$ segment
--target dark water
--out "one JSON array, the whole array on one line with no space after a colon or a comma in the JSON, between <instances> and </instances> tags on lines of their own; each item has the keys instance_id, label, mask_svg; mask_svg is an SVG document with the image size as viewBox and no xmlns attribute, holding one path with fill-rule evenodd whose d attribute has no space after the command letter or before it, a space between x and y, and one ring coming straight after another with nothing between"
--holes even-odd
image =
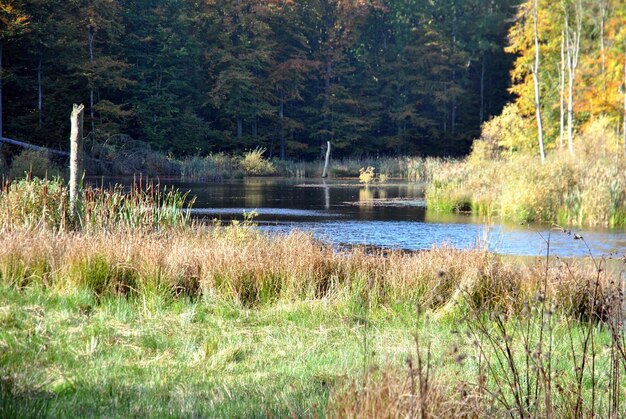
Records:
<instances>
[{"instance_id":1,"label":"dark water","mask_svg":"<svg viewBox=\"0 0 626 419\"><path fill-rule=\"evenodd\" d=\"M295 228L312 231L317 237L337 245L358 244L416 250L443 244L464 248L480 245L498 253L520 255L545 255L549 238L551 254L563 256L586 256L590 251L596 256L614 254L618 257L626 254L626 229L575 229L569 234L541 225L522 225L497 222L488 223L483 219L466 215L444 215L431 213L425 208L422 186L413 183L393 182L380 186L365 188L356 181L334 180L323 183L319 180L273 179L254 179L241 181L229 181L221 183L198 183L170 182L182 190L188 190L197 197L193 212L194 216L202 219L227 221L242 218L242 212L256 210L259 215L254 219L262 228L272 232L285 232ZM574 234L581 236L585 239L574 239Z\"/></svg>"}]
</instances>

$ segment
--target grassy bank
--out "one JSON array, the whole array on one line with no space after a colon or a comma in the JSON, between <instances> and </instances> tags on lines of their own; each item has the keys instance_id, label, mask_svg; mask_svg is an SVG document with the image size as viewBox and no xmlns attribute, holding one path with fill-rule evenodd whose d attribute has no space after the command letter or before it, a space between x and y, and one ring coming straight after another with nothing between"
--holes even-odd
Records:
<instances>
[{"instance_id":1,"label":"grassy bank","mask_svg":"<svg viewBox=\"0 0 626 419\"><path fill-rule=\"evenodd\" d=\"M271 159L265 157L263 151L258 149L239 156L230 156L223 154L217 154L201 157L197 156L184 159L179 162L180 172L183 177L194 179L219 179L240 178L246 176L316 177L322 177L323 161L298 161ZM388 178L404 179L419 182L427 182L444 160L437 158L427 158L404 156L403 157L357 158L332 159L329 166L329 176L337 178L358 178L362 168L373 167L376 173L384 175Z\"/></svg>"},{"instance_id":2,"label":"grassy bank","mask_svg":"<svg viewBox=\"0 0 626 419\"><path fill-rule=\"evenodd\" d=\"M542 165L537 157L518 155L509 159L485 159L474 154L464 161L445 164L435 173L426 195L429 209L447 212L458 210L471 211L481 215L496 216L515 221L556 223L563 225L616 227L626 225L626 161L612 157L596 158L570 158L553 155Z\"/></svg>"},{"instance_id":3,"label":"grassy bank","mask_svg":"<svg viewBox=\"0 0 626 419\"><path fill-rule=\"evenodd\" d=\"M66 214L67 198L62 182L27 181L4 186L0 200L0 417L116 416L346 416L400 417L492 416L615 417L626 408L626 331L624 327L624 274L606 269L605 259L565 261L548 257L520 265L480 249L464 250L442 247L414 253L357 249L341 253L301 232L271 237L259 231L250 221L228 225L196 225L182 215L182 195L152 186L123 190L86 190L78 215Z\"/></svg>"},{"instance_id":4,"label":"grassy bank","mask_svg":"<svg viewBox=\"0 0 626 419\"><path fill-rule=\"evenodd\" d=\"M216 153L204 156L191 156L184 158L171 158L150 150L139 149L132 153L117 153L113 151L95 154L100 160L87 160L87 173L92 176L102 174L124 176L142 175L147 176L179 176L187 180L210 181L220 181L228 179L240 179L248 176L321 177L324 161L309 161L281 160L268 157L264 149L257 148L239 155ZM406 179L410 181L427 182L442 162L442 159L405 156L401 157L373 157L332 159L329 169L329 177L349 177L358 178L360 169L372 166L378 174L384 174L387 178ZM11 179L24 178L29 174L36 177L68 176L67 171L60 162L55 161L41 152L25 151L13 157L10 166L0 160L0 170L6 177ZM113 164L102 163L110 160Z\"/></svg>"},{"instance_id":5,"label":"grassy bank","mask_svg":"<svg viewBox=\"0 0 626 419\"><path fill-rule=\"evenodd\" d=\"M270 238L246 225L222 227L87 233L74 232L14 231L0 237L0 322L0 361L3 413L20 416L163 415L249 416L334 414L339 415L414 416L428 405L428 413L440 417L452 412L505 416L516 409L517 398L531 400L521 407L525 415L546 413L546 402L559 418L577 410L603 416L625 407L623 303L623 280L609 275L589 261L569 262L550 260L524 268L504 263L498 256L477 250L465 251L443 248L412 254L397 252L374 255L357 250L343 255L299 232L283 238Z\"/></svg>"}]
</instances>

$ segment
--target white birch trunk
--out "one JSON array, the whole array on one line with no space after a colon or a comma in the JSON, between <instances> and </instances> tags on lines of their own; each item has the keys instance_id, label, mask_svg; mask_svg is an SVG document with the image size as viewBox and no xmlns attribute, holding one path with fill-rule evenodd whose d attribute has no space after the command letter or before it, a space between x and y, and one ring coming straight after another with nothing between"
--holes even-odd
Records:
<instances>
[{"instance_id":1,"label":"white birch trunk","mask_svg":"<svg viewBox=\"0 0 626 419\"><path fill-rule=\"evenodd\" d=\"M623 123L622 132L623 140L624 154L626 157L626 56L625 54L624 61L624 96L623 117Z\"/></svg>"},{"instance_id":2,"label":"white birch trunk","mask_svg":"<svg viewBox=\"0 0 626 419\"><path fill-rule=\"evenodd\" d=\"M560 76L560 120L559 143L559 150L562 150L564 145L564 134L565 126L564 128L565 114L565 36L564 31L562 31L561 48Z\"/></svg>"},{"instance_id":3,"label":"white birch trunk","mask_svg":"<svg viewBox=\"0 0 626 419\"><path fill-rule=\"evenodd\" d=\"M540 93L539 86L539 74L538 76L540 61L539 36L538 31L538 0L535 0L533 13L534 21L534 33L535 55L535 61L532 73L533 77L535 97L536 119L537 121L538 137L541 161L542 164L545 163L545 153L543 137L543 131L541 111Z\"/></svg>"},{"instance_id":4,"label":"white birch trunk","mask_svg":"<svg viewBox=\"0 0 626 419\"><path fill-rule=\"evenodd\" d=\"M3 54L3 45L4 44L0 43L0 138L4 137L3 136L3 66L2 62ZM0 147L1 149L1 144Z\"/></svg>"},{"instance_id":5,"label":"white birch trunk","mask_svg":"<svg viewBox=\"0 0 626 419\"><path fill-rule=\"evenodd\" d=\"M606 65L605 42L605 21L607 13L607 7L606 0L600 0L600 40L601 62L601 71L603 86L603 94L606 89L606 81L605 77Z\"/></svg>"},{"instance_id":6,"label":"white birch trunk","mask_svg":"<svg viewBox=\"0 0 626 419\"><path fill-rule=\"evenodd\" d=\"M573 137L573 131L574 117L573 113L574 103L574 99L573 94L574 90L580 45L580 41L582 26L580 14L581 12L581 7L579 3L575 3L576 29L572 30L569 24L569 19L567 10L565 10L565 21L567 40L566 44L567 50L568 87L567 120L568 150L570 155L574 156Z\"/></svg>"}]
</instances>

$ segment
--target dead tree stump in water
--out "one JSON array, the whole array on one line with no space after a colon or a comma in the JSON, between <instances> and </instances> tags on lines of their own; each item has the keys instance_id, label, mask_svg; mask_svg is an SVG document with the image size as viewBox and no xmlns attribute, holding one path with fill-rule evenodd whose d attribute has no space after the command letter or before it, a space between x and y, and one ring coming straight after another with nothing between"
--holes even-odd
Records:
<instances>
[{"instance_id":1,"label":"dead tree stump in water","mask_svg":"<svg viewBox=\"0 0 626 419\"><path fill-rule=\"evenodd\" d=\"M322 177L324 179L328 177L328 169L330 154L331 145L330 141L327 141L327 146L325 158L325 162Z\"/></svg>"}]
</instances>

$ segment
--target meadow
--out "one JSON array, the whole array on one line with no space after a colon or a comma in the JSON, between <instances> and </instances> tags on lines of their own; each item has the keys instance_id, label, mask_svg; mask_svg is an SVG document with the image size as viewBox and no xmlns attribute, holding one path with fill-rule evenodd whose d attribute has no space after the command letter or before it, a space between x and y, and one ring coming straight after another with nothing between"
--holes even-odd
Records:
<instances>
[{"instance_id":1,"label":"meadow","mask_svg":"<svg viewBox=\"0 0 626 419\"><path fill-rule=\"evenodd\" d=\"M4 417L113 416L190 416L229 417L254 416L407 417L492 417L619 417L626 408L626 335L624 327L624 260L594 259L563 260L547 255L527 264L480 249L460 250L443 246L420 252L387 251L358 248L341 252L303 232L271 237L257 229L252 218L230 224L197 224L180 210L188 204L180 192L163 190L157 185L135 185L131 190L86 188L77 214L69 214L64 183L43 179L7 183L0 194L0 414ZM551 234L570 234L573 240L585 240L556 226Z\"/></svg>"}]
</instances>

